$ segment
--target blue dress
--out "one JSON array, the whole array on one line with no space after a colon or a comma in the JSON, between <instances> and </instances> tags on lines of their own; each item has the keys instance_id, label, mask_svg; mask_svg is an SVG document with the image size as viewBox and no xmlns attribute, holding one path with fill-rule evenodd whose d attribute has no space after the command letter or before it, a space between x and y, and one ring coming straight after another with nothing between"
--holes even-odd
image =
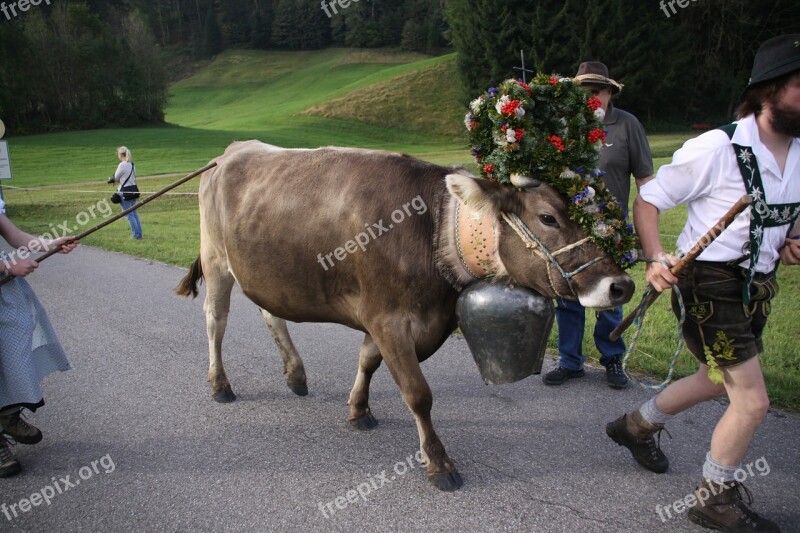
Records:
<instances>
[{"instance_id":1,"label":"blue dress","mask_svg":"<svg viewBox=\"0 0 800 533\"><path fill-rule=\"evenodd\" d=\"M40 384L44 377L55 371L65 371L70 369L69 361L43 307L30 286L23 278L16 278L10 282L0 286L0 409L6 406L20 404L34 405L40 403L43 398Z\"/></svg>"}]
</instances>

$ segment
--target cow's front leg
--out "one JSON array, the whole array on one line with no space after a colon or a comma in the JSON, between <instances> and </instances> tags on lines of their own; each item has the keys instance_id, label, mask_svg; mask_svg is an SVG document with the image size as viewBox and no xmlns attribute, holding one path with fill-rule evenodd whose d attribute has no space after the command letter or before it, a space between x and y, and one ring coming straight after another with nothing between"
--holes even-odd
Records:
<instances>
[{"instance_id":1,"label":"cow's front leg","mask_svg":"<svg viewBox=\"0 0 800 533\"><path fill-rule=\"evenodd\" d=\"M287 386L296 394L300 396L306 396L308 392L306 375L303 362L293 343L287 327L286 321L274 316L264 309L259 308L267 326L275 342L278 347L284 362L284 372L287 376Z\"/></svg>"},{"instance_id":2,"label":"cow's front leg","mask_svg":"<svg viewBox=\"0 0 800 533\"><path fill-rule=\"evenodd\" d=\"M463 481L434 430L430 414L432 406L432 393L421 371L414 344L410 332L410 327L407 322L386 320L374 331L370 331L394 379L398 385L405 401L415 417L418 429L422 454L427 460L427 477L439 490L450 491L455 490L463 486Z\"/></svg>"},{"instance_id":3,"label":"cow's front leg","mask_svg":"<svg viewBox=\"0 0 800 533\"><path fill-rule=\"evenodd\" d=\"M367 333L360 349L359 356L359 366L358 373L349 397L348 404L350 406L349 421L352 427L361 430L367 430L375 428L378 424L377 420L371 413L369 406L369 389L372 376L381 363L382 357L379 350L371 336Z\"/></svg>"}]
</instances>

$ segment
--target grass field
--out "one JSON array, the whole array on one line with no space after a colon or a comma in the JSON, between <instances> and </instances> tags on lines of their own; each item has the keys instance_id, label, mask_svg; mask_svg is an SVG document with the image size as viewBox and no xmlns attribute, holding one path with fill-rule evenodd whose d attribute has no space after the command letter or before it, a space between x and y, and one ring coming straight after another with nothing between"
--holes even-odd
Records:
<instances>
[{"instance_id":1,"label":"grass field","mask_svg":"<svg viewBox=\"0 0 800 533\"><path fill-rule=\"evenodd\" d=\"M79 226L76 216L106 200L114 188L104 182L116 167L115 148L123 143L132 149L139 175L156 176L138 180L141 190L153 192L218 155L231 141L255 138L287 147L345 145L402 151L442 164L472 164L461 130L462 112L448 83L452 76L453 56L430 58L391 51L328 50L308 53L228 51L192 77L173 85L167 115L168 127L88 131L8 138L15 179L3 185L9 215L17 224L31 232L45 232L58 225ZM84 240L85 244L187 267L199 251L197 196L198 181L191 181L170 195L141 209L145 240L131 241L127 222L122 220ZM765 342L767 353L762 362L774 405L800 411L800 329L795 326L800 313L800 300L790 297L800 289L800 269L783 268L780 275L781 293L774 303ZM649 312L630 367L658 377L666 370L676 344L677 324L669 308L669 299L663 296ZM668 162L672 154L691 134L650 135L650 143L657 166ZM662 242L671 249L686 217L681 207L663 215ZM697 364L685 350L678 361L677 376L693 372ZM626 314L638 303L644 283L642 265L631 270L639 289L634 301L625 306ZM590 336L595 319L588 313L585 348L591 360L599 358ZM433 92L443 95L440 100L428 97ZM548 345L555 349L555 330ZM430 87L440 79L442 88ZM36 189L12 189L7 186Z\"/></svg>"}]
</instances>

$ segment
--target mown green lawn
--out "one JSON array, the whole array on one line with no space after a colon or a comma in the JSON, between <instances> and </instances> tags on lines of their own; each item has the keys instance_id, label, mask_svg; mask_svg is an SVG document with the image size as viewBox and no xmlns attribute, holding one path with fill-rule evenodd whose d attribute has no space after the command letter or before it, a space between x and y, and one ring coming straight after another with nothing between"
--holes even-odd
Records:
<instances>
[{"instance_id":1,"label":"mown green lawn","mask_svg":"<svg viewBox=\"0 0 800 533\"><path fill-rule=\"evenodd\" d=\"M153 192L218 156L231 141L255 138L286 147L312 147L326 145L360 146L410 153L440 164L463 164L475 171L463 138L430 132L430 115L441 121L463 120L460 110L424 102L428 88L414 85L419 78L430 84L430 75L415 77L412 73L442 68L452 57L426 58L389 51L360 51L328 50L312 53L260 52L226 52L193 77L173 85L167 116L170 125L156 128L114 129L18 137L8 136L15 179L3 184L8 213L16 224L33 233L43 233L64 222L76 227L76 217L94 207L94 212L107 212L105 203L114 189L104 181L116 168L115 147L124 144L132 150L139 176L165 175L138 180L142 191ZM84 240L84 244L187 267L199 251L199 220L196 194L198 179L181 186L176 192L141 208L145 240L131 241L127 221L121 220ZM800 290L800 269L785 267L780 272L781 293L774 302L765 340L766 352L761 361L774 405L800 411L800 329L795 325L800 314L800 299L792 297ZM629 368L660 378L665 373L676 346L677 324L665 295L649 311ZM368 123L342 117L322 116L331 110L330 101L347 103L348 94L362 95L371 83L381 88L380 99L420 93L420 108L388 105L401 127L383 127L373 114ZM649 136L656 165L664 164L692 133ZM661 227L663 247L671 251L685 219L685 209L677 208L664 214ZM644 286L644 267L640 265L630 271L638 286L637 296L625 308L626 315L639 302ZM590 359L597 362L598 354L592 343L593 313L588 313L584 347ZM694 372L698 363L684 350L677 364L677 377ZM323 110L323 115L305 113L314 106ZM555 327L548 344L555 353ZM97 218L76 229L76 233L95 223ZM353 113L360 112L359 106L349 105ZM417 121L417 115L426 114L426 121Z\"/></svg>"}]
</instances>

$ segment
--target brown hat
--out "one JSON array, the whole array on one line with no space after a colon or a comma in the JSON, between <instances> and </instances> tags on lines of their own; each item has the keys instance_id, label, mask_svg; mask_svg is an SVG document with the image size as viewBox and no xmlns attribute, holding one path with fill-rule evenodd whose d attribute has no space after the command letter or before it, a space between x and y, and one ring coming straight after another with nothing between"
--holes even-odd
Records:
<instances>
[{"instance_id":1,"label":"brown hat","mask_svg":"<svg viewBox=\"0 0 800 533\"><path fill-rule=\"evenodd\" d=\"M590 61L581 63L574 79L578 85L602 85L610 87L615 95L625 86L610 78L607 66L603 62Z\"/></svg>"},{"instance_id":2,"label":"brown hat","mask_svg":"<svg viewBox=\"0 0 800 533\"><path fill-rule=\"evenodd\" d=\"M742 96L753 86L782 76L800 70L800 34L788 34L769 39L760 46L755 56L749 82Z\"/></svg>"}]
</instances>

